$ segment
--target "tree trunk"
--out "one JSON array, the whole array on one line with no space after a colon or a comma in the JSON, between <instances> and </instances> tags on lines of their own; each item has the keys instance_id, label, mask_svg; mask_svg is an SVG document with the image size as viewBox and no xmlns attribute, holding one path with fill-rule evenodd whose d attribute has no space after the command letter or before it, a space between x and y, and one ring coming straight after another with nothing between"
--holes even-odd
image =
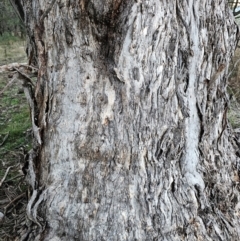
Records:
<instances>
[{"instance_id":1,"label":"tree trunk","mask_svg":"<svg viewBox=\"0 0 240 241\"><path fill-rule=\"evenodd\" d=\"M36 141L34 149L30 154L28 176L33 191L27 209L28 218L31 220L23 240L80 240L84 241L163 240L240 240L239 217L240 206L238 165L239 159L235 153L227 120L227 102L226 85L228 64L235 48L237 28L225 0L205 0L201 1L187 0L167 1L115 0L111 1L101 0L73 0L32 1L22 0L28 32L29 44L28 48L29 62L38 66L38 78L34 96L28 95L32 109L33 128Z\"/></svg>"}]
</instances>

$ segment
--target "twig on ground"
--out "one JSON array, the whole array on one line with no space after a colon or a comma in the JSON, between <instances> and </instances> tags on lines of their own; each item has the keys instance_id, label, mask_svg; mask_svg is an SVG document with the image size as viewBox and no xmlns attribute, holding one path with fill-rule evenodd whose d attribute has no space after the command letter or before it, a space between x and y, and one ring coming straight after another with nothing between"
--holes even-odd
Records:
<instances>
[{"instance_id":1,"label":"twig on ground","mask_svg":"<svg viewBox=\"0 0 240 241\"><path fill-rule=\"evenodd\" d=\"M21 77L33 86L35 87L35 84L34 84L29 76L23 73L18 69L14 67L14 71L15 69L21 76Z\"/></svg>"},{"instance_id":2,"label":"twig on ground","mask_svg":"<svg viewBox=\"0 0 240 241\"><path fill-rule=\"evenodd\" d=\"M8 132L3 139L4 140L0 143L0 147L3 146L3 145L7 139L9 135L9 132Z\"/></svg>"},{"instance_id":3,"label":"twig on ground","mask_svg":"<svg viewBox=\"0 0 240 241\"><path fill-rule=\"evenodd\" d=\"M14 67L15 67L19 68L21 65L25 65L25 63L10 63L12 64L0 65L0 73L3 72L7 72L12 71Z\"/></svg>"},{"instance_id":4,"label":"twig on ground","mask_svg":"<svg viewBox=\"0 0 240 241\"><path fill-rule=\"evenodd\" d=\"M7 182L9 182L16 179L26 177L22 174L20 174L16 176L7 180Z\"/></svg>"},{"instance_id":5,"label":"twig on ground","mask_svg":"<svg viewBox=\"0 0 240 241\"><path fill-rule=\"evenodd\" d=\"M0 187L1 187L7 176L9 171L13 166L9 166L11 167L8 167L5 173L5 174L0 182Z\"/></svg>"},{"instance_id":6,"label":"twig on ground","mask_svg":"<svg viewBox=\"0 0 240 241\"><path fill-rule=\"evenodd\" d=\"M4 87L2 91L0 91L0 95L2 95L6 90L9 86L11 86L16 79L16 77L13 77L10 82L9 81L5 87Z\"/></svg>"},{"instance_id":7,"label":"twig on ground","mask_svg":"<svg viewBox=\"0 0 240 241\"><path fill-rule=\"evenodd\" d=\"M38 71L38 68L31 65L24 64L20 64L20 67L24 67L28 69L29 68L33 70Z\"/></svg>"},{"instance_id":8,"label":"twig on ground","mask_svg":"<svg viewBox=\"0 0 240 241\"><path fill-rule=\"evenodd\" d=\"M5 214L7 210L12 204L26 195L25 191L24 193L21 194L14 199L7 205L4 207L5 212Z\"/></svg>"}]
</instances>

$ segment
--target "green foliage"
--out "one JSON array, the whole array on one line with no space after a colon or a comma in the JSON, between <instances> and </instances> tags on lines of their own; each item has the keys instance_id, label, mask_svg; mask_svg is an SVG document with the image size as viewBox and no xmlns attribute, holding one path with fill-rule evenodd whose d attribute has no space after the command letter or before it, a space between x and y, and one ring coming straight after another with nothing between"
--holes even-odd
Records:
<instances>
[{"instance_id":1,"label":"green foliage","mask_svg":"<svg viewBox=\"0 0 240 241\"><path fill-rule=\"evenodd\" d=\"M0 44L3 45L10 45L16 42L23 41L23 39L18 36L15 36L7 32L3 33L0 37Z\"/></svg>"}]
</instances>

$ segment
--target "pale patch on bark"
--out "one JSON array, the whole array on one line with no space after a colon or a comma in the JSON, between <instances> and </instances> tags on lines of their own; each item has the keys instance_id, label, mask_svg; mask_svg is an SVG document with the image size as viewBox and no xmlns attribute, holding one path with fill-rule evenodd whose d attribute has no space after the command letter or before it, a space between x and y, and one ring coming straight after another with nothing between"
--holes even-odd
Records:
<instances>
[{"instance_id":1,"label":"pale patch on bark","mask_svg":"<svg viewBox=\"0 0 240 241\"><path fill-rule=\"evenodd\" d=\"M101 114L102 124L108 124L108 122L113 120L114 119L114 115L113 111L115 99L115 91L111 85L109 81L106 81L106 84L104 92L105 92L107 99L107 104L104 108L104 109Z\"/></svg>"},{"instance_id":2,"label":"pale patch on bark","mask_svg":"<svg viewBox=\"0 0 240 241\"><path fill-rule=\"evenodd\" d=\"M190 14L189 12L189 19L185 20L188 22L190 30L189 32L191 45L190 50L193 56L190 57L189 72L189 84L188 89L186 95L186 105L188 109L189 113L189 118L186 118L185 123L186 127L186 150L185 159L183 162L183 172L186 177L189 184L193 185L199 185L203 191L205 186L204 182L200 174L197 170L197 166L199 161L199 157L198 148L199 142L200 122L197 110L196 94L196 83L198 82L199 74L199 62L201 62L203 55L203 51L199 48L201 35L199 37L199 24L198 15L194 16L194 12L196 13L199 7L198 3L190 0L189 5ZM192 12L190 9L194 9Z\"/></svg>"}]
</instances>

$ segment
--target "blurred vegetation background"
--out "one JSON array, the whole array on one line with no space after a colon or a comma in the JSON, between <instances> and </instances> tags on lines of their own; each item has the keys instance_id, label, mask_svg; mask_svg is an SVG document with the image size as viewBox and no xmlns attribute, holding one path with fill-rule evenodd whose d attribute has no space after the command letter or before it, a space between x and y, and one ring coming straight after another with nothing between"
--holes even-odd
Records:
<instances>
[{"instance_id":1,"label":"blurred vegetation background","mask_svg":"<svg viewBox=\"0 0 240 241\"><path fill-rule=\"evenodd\" d=\"M230 64L228 80L228 91L230 99L230 104L228 112L228 119L234 129L238 132L240 131L240 43L238 43L238 45L236 49L235 54ZM240 26L240 0L229 0L229 5L232 11L235 18L236 23Z\"/></svg>"},{"instance_id":2,"label":"blurred vegetation background","mask_svg":"<svg viewBox=\"0 0 240 241\"><path fill-rule=\"evenodd\" d=\"M17 14L10 0L1 0L0 3L0 65L1 65L13 62L20 62L26 60L25 47L26 43L25 42L25 29L24 24Z\"/></svg>"},{"instance_id":3,"label":"blurred vegetation background","mask_svg":"<svg viewBox=\"0 0 240 241\"><path fill-rule=\"evenodd\" d=\"M6 35L19 36L17 37L23 38L25 34L25 31L24 24L13 7L12 2L9 0L1 0L0 5L0 36Z\"/></svg>"},{"instance_id":4,"label":"blurred vegetation background","mask_svg":"<svg viewBox=\"0 0 240 241\"><path fill-rule=\"evenodd\" d=\"M30 123L28 107L21 85L18 80L13 80L13 73L0 70L0 161L13 159L9 157L9 153L13 153L17 148L25 147L26 143L23 135L31 125ZM14 62L22 63L27 61L25 50L26 46L25 39L25 31L24 24L13 7L10 0L1 0L0 3L0 66L10 64ZM0 179L1 177L1 162L0 164ZM9 136L6 138L6 133Z\"/></svg>"},{"instance_id":5,"label":"blurred vegetation background","mask_svg":"<svg viewBox=\"0 0 240 241\"><path fill-rule=\"evenodd\" d=\"M32 138L31 133L31 126L29 108L21 86L18 80L13 78L13 72L1 71L0 67L0 240L14 240L15 237L21 237L20 230L25 224L25 213L27 201L27 186L25 182L25 177L22 169L26 163L26 156L31 147ZM10 0L0 0L0 66L9 64L16 62L21 63L27 62L26 53L25 30L24 25L14 9Z\"/></svg>"}]
</instances>

